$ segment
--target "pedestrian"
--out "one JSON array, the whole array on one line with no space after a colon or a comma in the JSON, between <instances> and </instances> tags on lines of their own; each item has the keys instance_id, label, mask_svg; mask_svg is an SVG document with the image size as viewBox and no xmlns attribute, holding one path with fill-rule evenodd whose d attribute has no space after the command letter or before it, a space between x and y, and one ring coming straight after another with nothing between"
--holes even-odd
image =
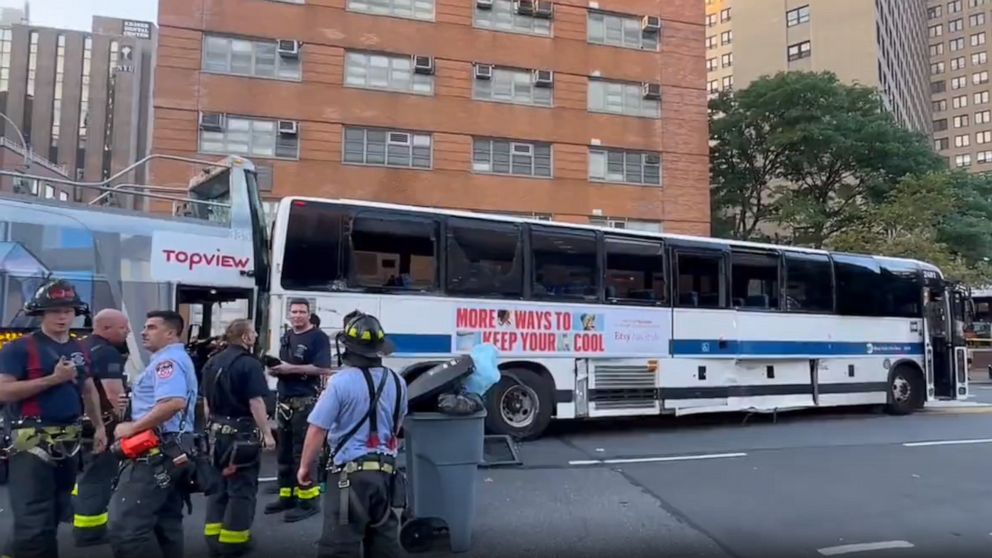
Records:
<instances>
[{"instance_id":1,"label":"pedestrian","mask_svg":"<svg viewBox=\"0 0 992 558\"><path fill-rule=\"evenodd\" d=\"M113 443L113 430L118 423L125 419L127 397L124 370L127 359L126 339L130 332L128 318L117 309L104 309L93 317L93 332L85 341L91 357L91 371L100 401L102 415L108 444ZM73 493L73 534L76 547L84 547L105 544L107 540L108 508L112 491L112 484L117 472L119 460L113 452L90 453L84 445L83 459L85 465Z\"/></svg>"},{"instance_id":2,"label":"pedestrian","mask_svg":"<svg viewBox=\"0 0 992 558\"><path fill-rule=\"evenodd\" d=\"M393 510L395 500L404 498L402 483L397 483L396 457L398 448L397 434L407 411L407 387L398 374L383 365L381 357L392 353L392 345L375 316L356 312L349 315L339 339L345 350L341 360L345 367L337 372L308 418L309 426L298 476L300 485L311 485L315 476L309 466L325 441L333 447L324 510L324 521L317 557L391 557L399 555L398 520Z\"/></svg>"},{"instance_id":3,"label":"pedestrian","mask_svg":"<svg viewBox=\"0 0 992 558\"><path fill-rule=\"evenodd\" d=\"M132 390L131 421L122 422L116 426L114 434L119 443L150 431L154 433L160 445L140 455L128 457L121 468L118 484L110 505L110 539L115 558L147 558L152 557L179 558L183 557L183 504L188 496L177 481L179 475L167 450L178 446L189 452L198 387L192 362L181 340L184 327L183 317L174 311L158 310L147 314L142 334L143 346L152 353L149 364L135 382Z\"/></svg>"},{"instance_id":4,"label":"pedestrian","mask_svg":"<svg viewBox=\"0 0 992 558\"><path fill-rule=\"evenodd\" d=\"M230 557L243 555L252 548L251 528L255 514L261 449L275 449L275 441L269 427L264 398L269 391L262 362L250 352L258 336L248 319L236 319L228 325L224 337L226 348L209 359L203 369L203 389L207 419L207 429L212 439L213 464L224 479L220 491L208 497L204 533L212 556Z\"/></svg>"},{"instance_id":5,"label":"pedestrian","mask_svg":"<svg viewBox=\"0 0 992 558\"><path fill-rule=\"evenodd\" d=\"M97 392L91 377L87 350L81 342L70 338L70 330L75 317L88 313L88 306L81 301L73 285L63 280L53 280L42 285L24 307L25 315L42 318L39 329L4 346L0 354L0 403L4 403L4 413L11 445L8 455L8 491L13 520L12 536L5 554L14 558L58 558L57 530L60 519L67 515L78 468L77 454L82 438L82 416L84 411L94 427L93 453L100 454L106 450L106 440Z\"/></svg>"},{"instance_id":6,"label":"pedestrian","mask_svg":"<svg viewBox=\"0 0 992 558\"><path fill-rule=\"evenodd\" d=\"M307 430L307 420L320 392L321 376L331 373L330 340L324 332L314 327L310 320L311 312L309 302L305 299L292 299L289 303L289 314L291 329L282 337L279 357L284 363L271 368L269 373L278 378L276 411L278 431L278 449L277 454L279 495L278 500L266 506L264 514L285 512L284 521L289 522L299 521L319 513L319 500L320 490L318 486L304 487L297 485L296 472L299 468L303 445Z\"/></svg>"}]
</instances>

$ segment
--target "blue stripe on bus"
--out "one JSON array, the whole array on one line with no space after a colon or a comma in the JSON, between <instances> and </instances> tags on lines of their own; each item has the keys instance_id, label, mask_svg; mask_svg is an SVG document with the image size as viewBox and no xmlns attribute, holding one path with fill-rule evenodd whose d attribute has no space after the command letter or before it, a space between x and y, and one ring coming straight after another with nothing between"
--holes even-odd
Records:
<instances>
[{"instance_id":1,"label":"blue stripe on bus","mask_svg":"<svg viewBox=\"0 0 992 558\"><path fill-rule=\"evenodd\" d=\"M807 356L854 356L877 355L923 355L924 343L899 343L885 342L873 343L857 342L803 341L778 341L696 340L680 339L671 341L671 349L673 356L722 356L745 355L761 356L772 355Z\"/></svg>"},{"instance_id":2,"label":"blue stripe on bus","mask_svg":"<svg viewBox=\"0 0 992 558\"><path fill-rule=\"evenodd\" d=\"M395 346L395 353L422 354L447 354L452 352L452 338L450 335L438 334L404 334L389 334L389 338Z\"/></svg>"}]
</instances>

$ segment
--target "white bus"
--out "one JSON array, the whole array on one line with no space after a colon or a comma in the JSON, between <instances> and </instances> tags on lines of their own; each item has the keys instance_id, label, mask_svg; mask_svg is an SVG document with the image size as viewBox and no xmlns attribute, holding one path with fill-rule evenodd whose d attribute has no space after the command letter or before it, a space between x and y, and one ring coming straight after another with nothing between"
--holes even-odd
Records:
<instances>
[{"instance_id":1,"label":"white bus","mask_svg":"<svg viewBox=\"0 0 992 558\"><path fill-rule=\"evenodd\" d=\"M398 349L386 363L410 376L485 341L500 349L502 380L487 393L488 430L523 438L539 437L552 419L740 411L771 411L851 405L883 405L896 414L908 413L935 399L962 399L968 396L964 331L965 294L944 281L938 268L917 261L514 218L493 215L356 201L287 197L278 206L273 233L270 345L275 347L286 326L287 300L307 298L333 340L344 315L356 308L379 316Z\"/></svg>"}]
</instances>

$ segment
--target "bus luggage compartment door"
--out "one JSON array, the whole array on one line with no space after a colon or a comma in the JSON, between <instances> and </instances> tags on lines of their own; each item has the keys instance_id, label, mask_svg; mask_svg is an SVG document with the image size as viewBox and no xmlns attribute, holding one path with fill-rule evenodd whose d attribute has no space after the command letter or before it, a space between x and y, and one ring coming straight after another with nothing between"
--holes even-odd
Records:
<instances>
[{"instance_id":1,"label":"bus luggage compartment door","mask_svg":"<svg viewBox=\"0 0 992 558\"><path fill-rule=\"evenodd\" d=\"M584 363L580 363L577 369L577 391L582 386L581 382L583 372L587 377L586 400L588 404L588 417L614 416L651 415L660 413L660 403L658 399L658 390L657 373L659 369L658 361L634 359L583 359Z\"/></svg>"}]
</instances>

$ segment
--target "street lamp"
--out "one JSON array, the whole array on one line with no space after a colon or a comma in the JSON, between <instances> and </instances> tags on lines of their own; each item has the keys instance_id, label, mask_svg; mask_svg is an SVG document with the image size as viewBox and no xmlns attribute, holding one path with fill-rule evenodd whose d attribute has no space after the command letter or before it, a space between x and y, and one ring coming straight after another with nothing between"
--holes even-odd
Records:
<instances>
[{"instance_id":1,"label":"street lamp","mask_svg":"<svg viewBox=\"0 0 992 558\"><path fill-rule=\"evenodd\" d=\"M0 111L0 118L1 118L12 126L18 135L23 147L24 153L24 160L25 168L30 168L30 158L29 160L30 149L21 130L12 119L11 119L4 113Z\"/></svg>"}]
</instances>

